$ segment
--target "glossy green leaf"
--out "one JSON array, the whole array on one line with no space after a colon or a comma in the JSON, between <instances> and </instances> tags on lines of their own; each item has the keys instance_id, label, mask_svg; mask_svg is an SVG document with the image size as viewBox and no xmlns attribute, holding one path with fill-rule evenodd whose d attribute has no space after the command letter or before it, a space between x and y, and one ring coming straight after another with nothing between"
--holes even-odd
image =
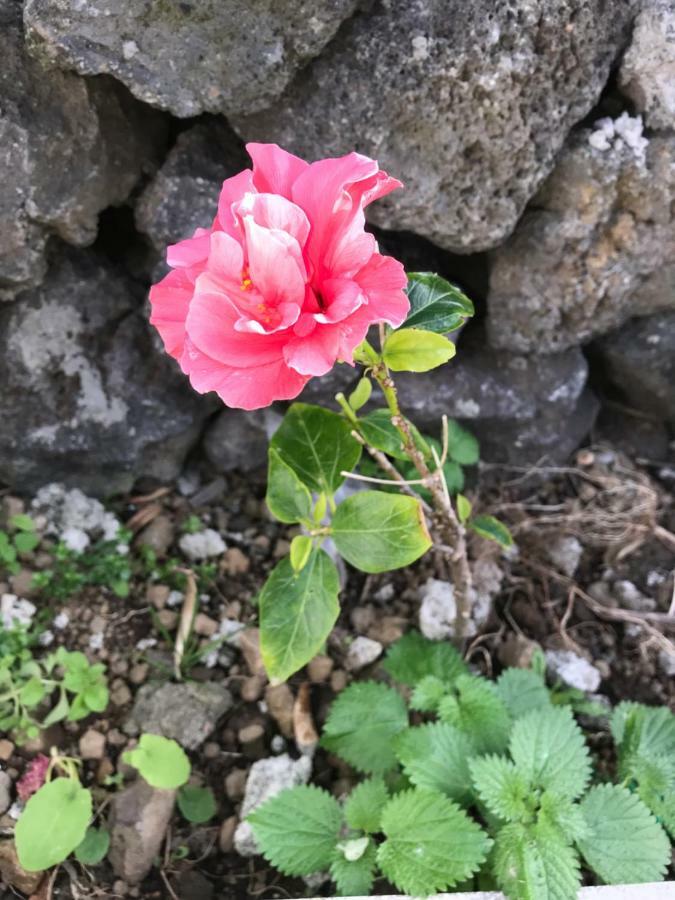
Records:
<instances>
[{"instance_id":1,"label":"glossy green leaf","mask_svg":"<svg viewBox=\"0 0 675 900\"><path fill-rule=\"evenodd\" d=\"M268 475L266 501L268 507L272 513L279 521L290 524L309 519L311 515L312 499L309 489L300 479L292 467L285 462L274 448L270 446L268 456Z\"/></svg>"},{"instance_id":2,"label":"glossy green leaf","mask_svg":"<svg viewBox=\"0 0 675 900\"><path fill-rule=\"evenodd\" d=\"M456 349L454 344L444 336L433 332L408 328L390 333L387 338L383 350L383 358L387 366L393 371L425 372L434 369L448 361L455 355Z\"/></svg>"},{"instance_id":3,"label":"glossy green leaf","mask_svg":"<svg viewBox=\"0 0 675 900\"><path fill-rule=\"evenodd\" d=\"M123 754L123 761L137 769L142 777L153 787L164 789L175 789L186 783L189 777L191 768L189 760L182 748L176 741L155 734L142 734L138 746Z\"/></svg>"},{"instance_id":4,"label":"glossy green leaf","mask_svg":"<svg viewBox=\"0 0 675 900\"><path fill-rule=\"evenodd\" d=\"M371 412L359 419L360 428L364 438L370 446L382 451L393 458L404 460L408 460L408 456L402 448L402 439L396 427L392 424L390 411L386 409L379 409ZM429 445L412 423L408 423L416 445L426 457L430 456Z\"/></svg>"},{"instance_id":5,"label":"glossy green leaf","mask_svg":"<svg viewBox=\"0 0 675 900\"><path fill-rule=\"evenodd\" d=\"M290 551L290 560L293 570L297 573L301 571L309 560L313 545L312 538L307 535L297 535L291 540Z\"/></svg>"},{"instance_id":6,"label":"glossy green leaf","mask_svg":"<svg viewBox=\"0 0 675 900\"><path fill-rule=\"evenodd\" d=\"M177 796L177 803L181 813L190 822L199 824L207 822L215 816L217 809L213 792L210 788L187 784L180 787Z\"/></svg>"},{"instance_id":7,"label":"glossy green leaf","mask_svg":"<svg viewBox=\"0 0 675 900\"><path fill-rule=\"evenodd\" d=\"M448 454L450 458L461 465L475 465L479 460L479 444L475 436L461 426L454 420L450 419L448 422Z\"/></svg>"},{"instance_id":8,"label":"glossy green leaf","mask_svg":"<svg viewBox=\"0 0 675 900\"><path fill-rule=\"evenodd\" d=\"M408 286L407 291L410 302L410 312L404 324L406 328L415 327L442 334L453 331L462 325L466 319L474 314L473 304L460 289L434 273L408 273Z\"/></svg>"},{"instance_id":9,"label":"glossy green leaf","mask_svg":"<svg viewBox=\"0 0 675 900\"><path fill-rule=\"evenodd\" d=\"M378 573L409 565L420 557L428 550L432 543L427 528L420 502L412 497L377 491L363 491L350 496L338 506L332 521L332 536L339 553L356 568L369 573Z\"/></svg>"},{"instance_id":10,"label":"glossy green leaf","mask_svg":"<svg viewBox=\"0 0 675 900\"><path fill-rule=\"evenodd\" d=\"M350 406L355 412L362 408L368 401L372 393L372 383L368 377L362 377L359 381L353 392L349 395L348 402Z\"/></svg>"},{"instance_id":11,"label":"glossy green leaf","mask_svg":"<svg viewBox=\"0 0 675 900\"><path fill-rule=\"evenodd\" d=\"M28 801L15 827L15 839L19 862L26 871L42 871L62 862L80 845L85 836L92 814L92 800L90 792L81 786L77 780L68 778L58 778L43 785Z\"/></svg>"},{"instance_id":12,"label":"glossy green leaf","mask_svg":"<svg viewBox=\"0 0 675 900\"><path fill-rule=\"evenodd\" d=\"M481 515L472 520L468 525L474 532L487 539L496 542L505 549L510 548L513 544L513 539L507 526L491 515Z\"/></svg>"},{"instance_id":13,"label":"glossy green leaf","mask_svg":"<svg viewBox=\"0 0 675 900\"><path fill-rule=\"evenodd\" d=\"M269 677L276 682L284 681L304 665L320 651L338 616L339 577L335 565L324 551L314 549L301 572L295 573L289 558L283 559L272 572L259 595L260 643L262 658Z\"/></svg>"},{"instance_id":14,"label":"glossy green leaf","mask_svg":"<svg viewBox=\"0 0 675 900\"><path fill-rule=\"evenodd\" d=\"M270 447L277 451L282 460L293 469L304 484L312 491L334 493L344 480L341 471L353 471L361 455L361 446L351 435L352 426L340 415L317 406L294 402L289 409L270 443Z\"/></svg>"},{"instance_id":15,"label":"glossy green leaf","mask_svg":"<svg viewBox=\"0 0 675 900\"><path fill-rule=\"evenodd\" d=\"M108 830L91 827L87 829L84 839L74 851L75 856L80 863L92 866L97 864L103 860L107 854L110 843L110 836Z\"/></svg>"}]
</instances>

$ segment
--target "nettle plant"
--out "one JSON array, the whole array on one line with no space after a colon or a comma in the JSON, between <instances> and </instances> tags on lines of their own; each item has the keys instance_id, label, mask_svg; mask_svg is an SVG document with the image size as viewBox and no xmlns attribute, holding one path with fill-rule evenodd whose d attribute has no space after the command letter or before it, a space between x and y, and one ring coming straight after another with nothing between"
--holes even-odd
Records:
<instances>
[{"instance_id":1,"label":"nettle plant","mask_svg":"<svg viewBox=\"0 0 675 900\"><path fill-rule=\"evenodd\" d=\"M53 752L41 779L44 783L29 798L16 826L15 839L19 861L26 871L41 871L61 863L72 854L82 865L95 865L107 855L111 838L103 821L96 825L105 804L95 811L95 799L90 789L82 785L79 772L81 764L79 760ZM176 741L152 734L143 734L135 748L123 753L123 761L137 770L140 776L154 788L177 791L177 804L183 816L190 822L201 823L211 820L217 809L211 789L188 784L191 768L188 757Z\"/></svg>"},{"instance_id":2,"label":"nettle plant","mask_svg":"<svg viewBox=\"0 0 675 900\"><path fill-rule=\"evenodd\" d=\"M500 888L512 900L574 900L581 883L582 866L607 884L661 881L671 857L670 837L675 837L675 716L666 709L621 703L610 716L618 763L614 781L606 780L606 764L596 766L564 692L547 688L542 669L507 669L493 682L470 673L456 649L448 644L431 642L412 632L391 647L383 666L410 698L408 704L398 689L377 681L355 682L343 691L332 705L320 743L366 776L342 803L314 785L287 789L264 803L248 817L263 856L285 875L302 876L328 870L341 895L368 894L379 874L406 893L419 897L452 888L460 890Z\"/></svg>"},{"instance_id":3,"label":"nettle plant","mask_svg":"<svg viewBox=\"0 0 675 900\"><path fill-rule=\"evenodd\" d=\"M273 514L282 522L300 525L304 532L293 539L290 555L278 564L260 594L261 653L272 681L286 679L318 653L338 616L339 573L324 544L330 538L339 556L365 573L380 573L412 564L433 545L454 588L458 609L456 631L460 639L470 615L474 595L466 544L466 528L507 546L512 542L507 529L490 515L474 516L468 498L451 494L463 483L461 466L477 462L477 444L455 423L443 422L441 443L423 437L401 408L393 372L423 373L445 364L455 355L455 344L446 336L460 328L473 313L472 303L459 289L430 272L407 275L398 260L380 254L374 236L365 231L364 207L402 185L365 156L355 153L310 164L272 144L248 144L254 166L223 182L215 221L167 250L170 273L151 289L152 320L166 347L199 392L215 391L227 405L249 410L296 398L310 379L324 375L338 362L362 365L364 375L348 398L338 394L336 411L299 402L292 404L270 445L267 501ZM374 488L340 499L338 492L346 478L374 483ZM355 471L364 456L380 467L380 477ZM375 385L382 399L364 414ZM366 339L372 325L377 328L378 341Z\"/></svg>"}]
</instances>

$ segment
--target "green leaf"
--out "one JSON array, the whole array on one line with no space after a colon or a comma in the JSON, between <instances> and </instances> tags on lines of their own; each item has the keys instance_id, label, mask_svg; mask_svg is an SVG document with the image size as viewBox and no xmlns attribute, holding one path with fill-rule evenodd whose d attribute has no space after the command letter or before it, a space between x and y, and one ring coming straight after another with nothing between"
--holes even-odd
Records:
<instances>
[{"instance_id":1,"label":"green leaf","mask_svg":"<svg viewBox=\"0 0 675 900\"><path fill-rule=\"evenodd\" d=\"M412 497L377 491L361 491L345 499L337 508L332 520L332 536L336 547L341 556L358 569L370 573L380 573L409 565L423 555L431 546L431 541L420 502Z\"/></svg>"},{"instance_id":2,"label":"green leaf","mask_svg":"<svg viewBox=\"0 0 675 900\"><path fill-rule=\"evenodd\" d=\"M64 690L61 690L58 702L56 704L43 720L42 725L45 729L54 724L66 718L69 712L70 706L67 696Z\"/></svg>"},{"instance_id":3,"label":"green leaf","mask_svg":"<svg viewBox=\"0 0 675 900\"><path fill-rule=\"evenodd\" d=\"M403 699L395 690L383 684L372 682L354 682L338 695L331 708L324 728L321 743L325 748L336 753L357 769L369 774L382 775L396 766L396 759L393 747L393 738L408 726L408 714Z\"/></svg>"},{"instance_id":4,"label":"green leaf","mask_svg":"<svg viewBox=\"0 0 675 900\"><path fill-rule=\"evenodd\" d=\"M208 821L213 818L217 810L214 794L210 788L186 784L179 789L177 796L177 803L181 813L190 822L200 824Z\"/></svg>"},{"instance_id":5,"label":"green leaf","mask_svg":"<svg viewBox=\"0 0 675 900\"><path fill-rule=\"evenodd\" d=\"M513 719L519 718L532 710L551 707L551 702L549 693L541 677L530 669L508 668L501 674L496 683L497 693L506 705Z\"/></svg>"},{"instance_id":6,"label":"green leaf","mask_svg":"<svg viewBox=\"0 0 675 900\"><path fill-rule=\"evenodd\" d=\"M545 790L540 797L540 808L538 814L538 821L545 827L555 830L560 840L569 843L587 837L590 832L580 804Z\"/></svg>"},{"instance_id":7,"label":"green leaf","mask_svg":"<svg viewBox=\"0 0 675 900\"><path fill-rule=\"evenodd\" d=\"M110 836L108 831L104 829L98 829L94 827L89 827L86 832L84 838L74 851L75 856L80 863L91 866L96 865L104 859L108 852L110 841Z\"/></svg>"},{"instance_id":8,"label":"green leaf","mask_svg":"<svg viewBox=\"0 0 675 900\"><path fill-rule=\"evenodd\" d=\"M44 697L46 692L42 680L38 677L33 677L24 684L19 693L19 698L22 704L28 708L32 708L38 705Z\"/></svg>"},{"instance_id":9,"label":"green leaf","mask_svg":"<svg viewBox=\"0 0 675 900\"><path fill-rule=\"evenodd\" d=\"M548 790L573 800L582 794L590 778L590 764L588 751L581 731L568 708L553 707L533 711L516 721L511 735L510 748L512 758L524 777L535 787Z\"/></svg>"},{"instance_id":10,"label":"green leaf","mask_svg":"<svg viewBox=\"0 0 675 900\"><path fill-rule=\"evenodd\" d=\"M465 480L463 468L457 463L448 459L443 466L443 473L447 488L450 494L456 494L464 488Z\"/></svg>"},{"instance_id":11,"label":"green leaf","mask_svg":"<svg viewBox=\"0 0 675 900\"><path fill-rule=\"evenodd\" d=\"M502 828L497 835L493 856L493 865L497 882L511 900L576 900L580 884L578 859L576 853L567 843L557 840L556 835L536 826L526 827L520 824L512 823Z\"/></svg>"},{"instance_id":12,"label":"green leaf","mask_svg":"<svg viewBox=\"0 0 675 900\"><path fill-rule=\"evenodd\" d=\"M105 682L96 682L85 688L82 696L89 710L96 712L103 712L107 708L109 697L108 689Z\"/></svg>"},{"instance_id":13,"label":"green leaf","mask_svg":"<svg viewBox=\"0 0 675 900\"><path fill-rule=\"evenodd\" d=\"M25 514L17 514L10 517L9 521L9 525L16 530L27 532L34 532L36 527L35 523L31 517Z\"/></svg>"},{"instance_id":14,"label":"green leaf","mask_svg":"<svg viewBox=\"0 0 675 900\"><path fill-rule=\"evenodd\" d=\"M456 499L457 515L461 524L465 524L468 520L472 511L472 503L462 494L458 493Z\"/></svg>"},{"instance_id":15,"label":"green leaf","mask_svg":"<svg viewBox=\"0 0 675 900\"><path fill-rule=\"evenodd\" d=\"M450 458L461 465L473 465L479 462L479 444L476 438L471 433L461 426L454 420L450 419L448 422L448 453Z\"/></svg>"},{"instance_id":16,"label":"green leaf","mask_svg":"<svg viewBox=\"0 0 675 900\"><path fill-rule=\"evenodd\" d=\"M356 412L368 402L372 393L372 383L369 378L364 376L359 381L355 389L348 397L348 402L353 411Z\"/></svg>"},{"instance_id":17,"label":"green leaf","mask_svg":"<svg viewBox=\"0 0 675 900\"><path fill-rule=\"evenodd\" d=\"M513 539L507 527L492 515L481 515L470 521L469 526L473 531L484 538L495 542L504 548L507 549L513 545Z\"/></svg>"},{"instance_id":18,"label":"green leaf","mask_svg":"<svg viewBox=\"0 0 675 900\"><path fill-rule=\"evenodd\" d=\"M15 841L20 864L26 871L40 871L61 863L82 843L92 815L92 800L90 792L81 786L77 780L68 778L58 778L43 785L28 801L15 827Z\"/></svg>"},{"instance_id":19,"label":"green leaf","mask_svg":"<svg viewBox=\"0 0 675 900\"><path fill-rule=\"evenodd\" d=\"M389 794L383 779L374 777L365 780L356 786L347 799L344 809L346 821L350 828L368 833L375 833L380 831L381 814L389 798Z\"/></svg>"},{"instance_id":20,"label":"green leaf","mask_svg":"<svg viewBox=\"0 0 675 900\"><path fill-rule=\"evenodd\" d=\"M413 790L397 794L386 806L382 818L382 830L387 839L378 848L378 861L383 874L403 892L418 896L431 894L448 889L476 872L484 860L491 842L482 830L453 802L439 794Z\"/></svg>"},{"instance_id":21,"label":"green leaf","mask_svg":"<svg viewBox=\"0 0 675 900\"><path fill-rule=\"evenodd\" d=\"M410 702L411 709L423 712L436 712L443 697L448 693L450 686L435 676L425 676L415 687Z\"/></svg>"},{"instance_id":22,"label":"green leaf","mask_svg":"<svg viewBox=\"0 0 675 900\"><path fill-rule=\"evenodd\" d=\"M410 311L405 323L405 327L417 327L442 334L453 331L462 325L466 319L474 314L474 306L460 289L434 273L408 273L408 286L407 291L410 302Z\"/></svg>"},{"instance_id":23,"label":"green leaf","mask_svg":"<svg viewBox=\"0 0 675 900\"><path fill-rule=\"evenodd\" d=\"M270 447L268 453L268 477L266 497L266 502L269 509L278 520L285 523L295 523L309 518L311 514L312 500L310 492L306 485L302 482L291 466L287 465L275 449Z\"/></svg>"},{"instance_id":24,"label":"green leaf","mask_svg":"<svg viewBox=\"0 0 675 900\"><path fill-rule=\"evenodd\" d=\"M164 789L174 789L186 784L190 774L190 762L184 751L176 741L155 734L142 734L137 747L123 754L123 761L137 769L142 777L153 787Z\"/></svg>"},{"instance_id":25,"label":"green leaf","mask_svg":"<svg viewBox=\"0 0 675 900\"><path fill-rule=\"evenodd\" d=\"M247 817L263 856L283 874L291 876L309 875L329 867L339 836L342 820L340 807L336 800L326 792L314 786L300 786L284 790L261 805Z\"/></svg>"},{"instance_id":26,"label":"green leaf","mask_svg":"<svg viewBox=\"0 0 675 900\"><path fill-rule=\"evenodd\" d=\"M470 785L468 759L473 750L469 738L453 726L445 723L437 722L407 729L396 740L395 751L406 775L412 784L419 788L439 792L460 803L465 803L470 797Z\"/></svg>"},{"instance_id":27,"label":"green leaf","mask_svg":"<svg viewBox=\"0 0 675 900\"><path fill-rule=\"evenodd\" d=\"M467 672L466 666L459 653L454 646L446 642L431 641L416 631L410 631L392 645L388 650L383 666L392 678L405 685L414 686L424 678L431 675L450 685L460 675Z\"/></svg>"},{"instance_id":28,"label":"green leaf","mask_svg":"<svg viewBox=\"0 0 675 900\"><path fill-rule=\"evenodd\" d=\"M287 412L279 428L271 439L270 447L277 451L282 460L293 469L303 483L311 490L333 494L344 481L341 471L353 471L361 455L361 446L351 435L352 426L338 414L317 406L294 402Z\"/></svg>"},{"instance_id":29,"label":"green leaf","mask_svg":"<svg viewBox=\"0 0 675 900\"><path fill-rule=\"evenodd\" d=\"M291 541L289 557L292 568L296 574L302 571L309 559L313 545L312 538L307 535L296 535Z\"/></svg>"},{"instance_id":30,"label":"green leaf","mask_svg":"<svg viewBox=\"0 0 675 900\"><path fill-rule=\"evenodd\" d=\"M468 766L475 789L490 811L498 817L507 821L522 821L530 811L527 800L531 790L527 780L511 761L501 756L489 755L491 756L475 757L468 761Z\"/></svg>"},{"instance_id":31,"label":"green leaf","mask_svg":"<svg viewBox=\"0 0 675 900\"><path fill-rule=\"evenodd\" d=\"M670 843L665 833L640 799L625 788L617 785L603 784L592 788L581 802L581 807L589 828L589 836L577 842L586 863L608 884L659 882L664 876L670 860Z\"/></svg>"},{"instance_id":32,"label":"green leaf","mask_svg":"<svg viewBox=\"0 0 675 900\"><path fill-rule=\"evenodd\" d=\"M289 557L285 558L275 567L259 595L260 647L263 661L269 677L276 682L284 681L314 657L320 651L338 616L339 577L336 567L325 551L314 549L302 571L295 573Z\"/></svg>"},{"instance_id":33,"label":"green leaf","mask_svg":"<svg viewBox=\"0 0 675 900\"><path fill-rule=\"evenodd\" d=\"M18 553L28 553L37 547L40 542L40 536L34 533L28 532L19 532L14 537L14 544Z\"/></svg>"},{"instance_id":34,"label":"green leaf","mask_svg":"<svg viewBox=\"0 0 675 900\"><path fill-rule=\"evenodd\" d=\"M455 356L456 350L455 345L445 336L433 332L407 328L402 330L391 332L386 339L383 349L383 358L386 365L393 371L427 372L443 364Z\"/></svg>"},{"instance_id":35,"label":"green leaf","mask_svg":"<svg viewBox=\"0 0 675 900\"><path fill-rule=\"evenodd\" d=\"M456 679L455 686L458 698L448 695L440 702L438 712L441 719L454 725L468 735L477 753L498 753L505 749L507 745L512 722L506 706L499 696L494 684L484 679L469 675L461 675Z\"/></svg>"},{"instance_id":36,"label":"green leaf","mask_svg":"<svg viewBox=\"0 0 675 900\"><path fill-rule=\"evenodd\" d=\"M408 461L408 456L402 448L402 440L401 436L391 420L391 412L387 409L377 409L359 419L359 426L366 441L374 448L382 451L393 458ZM412 422L407 422L417 447L426 457L430 455L429 445Z\"/></svg>"},{"instance_id":37,"label":"green leaf","mask_svg":"<svg viewBox=\"0 0 675 900\"><path fill-rule=\"evenodd\" d=\"M365 851L357 859L349 860L341 849L337 851L330 867L331 877L336 884L340 896L362 896L370 894L374 878L374 871L376 864L376 851L372 841L368 841Z\"/></svg>"},{"instance_id":38,"label":"green leaf","mask_svg":"<svg viewBox=\"0 0 675 900\"><path fill-rule=\"evenodd\" d=\"M671 755L654 755L643 753L641 754L632 754L622 765L623 776L634 783L639 797L671 835L675 837L675 758Z\"/></svg>"}]
</instances>

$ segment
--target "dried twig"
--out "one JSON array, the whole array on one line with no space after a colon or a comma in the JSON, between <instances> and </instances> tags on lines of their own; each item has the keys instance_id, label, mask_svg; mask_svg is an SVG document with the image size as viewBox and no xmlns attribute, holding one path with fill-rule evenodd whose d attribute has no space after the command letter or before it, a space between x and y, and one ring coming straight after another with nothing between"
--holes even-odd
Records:
<instances>
[{"instance_id":1,"label":"dried twig","mask_svg":"<svg viewBox=\"0 0 675 900\"><path fill-rule=\"evenodd\" d=\"M191 632L197 604L197 586L194 574L190 569L177 569L186 576L186 589L174 646L174 673L177 680L182 680L181 667L186 644Z\"/></svg>"}]
</instances>

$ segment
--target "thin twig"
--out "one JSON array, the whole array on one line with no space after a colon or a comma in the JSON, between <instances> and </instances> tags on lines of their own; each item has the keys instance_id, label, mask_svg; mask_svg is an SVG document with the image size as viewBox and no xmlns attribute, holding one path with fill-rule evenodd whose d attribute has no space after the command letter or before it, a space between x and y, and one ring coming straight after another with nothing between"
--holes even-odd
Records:
<instances>
[{"instance_id":1,"label":"thin twig","mask_svg":"<svg viewBox=\"0 0 675 900\"><path fill-rule=\"evenodd\" d=\"M177 569L186 576L186 589L174 646L174 673L177 680L182 680L181 667L186 644L190 636L197 603L197 586L194 574L191 569Z\"/></svg>"},{"instance_id":2,"label":"thin twig","mask_svg":"<svg viewBox=\"0 0 675 900\"><path fill-rule=\"evenodd\" d=\"M385 454L371 447L357 430L352 430L351 434L366 450L384 472L390 475L393 481L397 482L403 492L421 501L424 511L430 513L430 506L416 494L409 486L403 477L388 459Z\"/></svg>"},{"instance_id":3,"label":"thin twig","mask_svg":"<svg viewBox=\"0 0 675 900\"><path fill-rule=\"evenodd\" d=\"M409 485L426 485L427 481L424 479L409 480L387 479L380 478L362 475L344 470L339 473L344 478L366 482L390 486Z\"/></svg>"}]
</instances>

